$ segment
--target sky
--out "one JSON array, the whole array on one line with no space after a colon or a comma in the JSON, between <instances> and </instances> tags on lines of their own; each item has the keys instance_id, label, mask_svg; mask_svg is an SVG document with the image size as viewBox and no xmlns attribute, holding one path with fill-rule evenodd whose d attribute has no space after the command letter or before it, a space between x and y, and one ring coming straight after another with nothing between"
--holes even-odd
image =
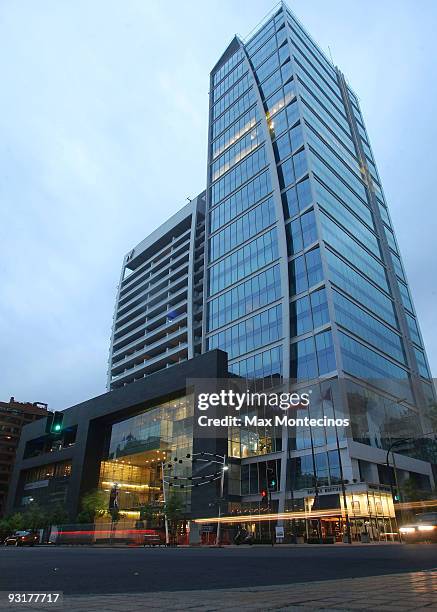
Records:
<instances>
[{"instance_id":1,"label":"sky","mask_svg":"<svg viewBox=\"0 0 437 612\"><path fill-rule=\"evenodd\" d=\"M0 400L46 401L51 409L61 409L105 392L111 327L117 286L124 254L205 187L209 72L236 32L245 38L275 5L267 0L122 0L0 0L0 260ZM437 29L437 4L432 0L367 0L366 5L348 0L293 0L288 4L324 51L329 51L358 95L395 228L434 377L437 373L437 334L435 322L437 294L437 211L435 196L437 124L436 120L437 66L435 59L435 33Z\"/></svg>"}]
</instances>

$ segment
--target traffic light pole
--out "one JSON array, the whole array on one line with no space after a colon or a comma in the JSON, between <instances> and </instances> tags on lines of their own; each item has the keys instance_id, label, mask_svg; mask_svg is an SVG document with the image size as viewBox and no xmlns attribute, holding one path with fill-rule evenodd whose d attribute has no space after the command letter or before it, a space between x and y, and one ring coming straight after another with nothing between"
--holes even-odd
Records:
<instances>
[{"instance_id":1,"label":"traffic light pole","mask_svg":"<svg viewBox=\"0 0 437 612\"><path fill-rule=\"evenodd\" d=\"M268 482L269 507L269 514L273 513L272 512L272 500L271 489ZM269 533L271 540L271 544L273 548L274 545L274 535L272 530L271 529L271 520L269 517Z\"/></svg>"}]
</instances>

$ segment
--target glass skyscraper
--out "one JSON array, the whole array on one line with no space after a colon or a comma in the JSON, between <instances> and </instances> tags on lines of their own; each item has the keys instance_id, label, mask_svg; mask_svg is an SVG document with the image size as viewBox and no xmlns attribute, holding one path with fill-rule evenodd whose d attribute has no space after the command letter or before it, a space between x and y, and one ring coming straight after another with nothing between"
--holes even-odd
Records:
<instances>
[{"instance_id":1,"label":"glass skyscraper","mask_svg":"<svg viewBox=\"0 0 437 612\"><path fill-rule=\"evenodd\" d=\"M358 513L369 496L385 492L393 477L386 463L386 450L394 441L407 438L397 461L401 478L414 478L419 488L434 486L432 470L414 440L432 429L426 411L435 400L430 372L410 292L376 165L357 98L341 72L327 58L284 3L245 41L235 36L211 72L205 224L200 239L204 247L203 307L194 324L201 325L201 352L217 348L228 352L230 372L242 378L272 381L292 379L299 388L311 383L313 394L312 415L351 415L351 433L301 429L292 440L285 432L250 430L229 433L229 455L241 461L241 506L257 504L270 469L276 474L273 502L280 512L305 502L308 497L346 482ZM147 355L136 354L141 372L147 374ZM117 376L126 383L134 378L122 373L118 365ZM142 304L137 290L135 308ZM387 512L381 511L381 520L387 520ZM375 522L375 529L388 529Z\"/></svg>"}]
</instances>

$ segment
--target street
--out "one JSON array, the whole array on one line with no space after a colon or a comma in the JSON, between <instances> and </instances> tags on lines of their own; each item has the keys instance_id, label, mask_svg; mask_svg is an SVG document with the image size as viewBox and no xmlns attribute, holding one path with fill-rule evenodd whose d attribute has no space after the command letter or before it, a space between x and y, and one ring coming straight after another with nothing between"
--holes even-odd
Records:
<instances>
[{"instance_id":1,"label":"street","mask_svg":"<svg viewBox=\"0 0 437 612\"><path fill-rule=\"evenodd\" d=\"M437 569L437 545L388 545L284 546L269 547L187 548L168 549L162 548L125 548L69 547L0 548L0 591L63 591L65 595L80 595L118 593L146 593L162 591L203 590L267 586L383 575Z\"/></svg>"}]
</instances>

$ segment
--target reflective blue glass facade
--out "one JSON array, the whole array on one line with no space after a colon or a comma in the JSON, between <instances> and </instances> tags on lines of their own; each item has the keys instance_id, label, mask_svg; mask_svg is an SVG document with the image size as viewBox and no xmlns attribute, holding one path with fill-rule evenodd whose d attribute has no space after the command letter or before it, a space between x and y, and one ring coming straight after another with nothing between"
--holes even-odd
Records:
<instances>
[{"instance_id":1,"label":"reflective blue glass facade","mask_svg":"<svg viewBox=\"0 0 437 612\"><path fill-rule=\"evenodd\" d=\"M365 412L370 397L384 408L386 419L396 423L404 418L411 424L411 413L423 431L430 431L421 407L426 407L434 396L423 343L381 184L357 98L338 68L333 65L283 3L247 41L235 36L211 73L209 128L204 300L206 314L203 331L203 351L218 347L228 352L231 372L248 379L273 376L296 379L298 386L310 381L345 381L334 408L343 414ZM350 448L344 457L345 469L350 476L370 480L366 461ZM333 484L339 469L326 448L316 473L329 474L328 462L335 467L325 482ZM382 436L353 436L368 445L383 448ZM241 456L260 455L253 432L251 442ZM307 472L308 454L299 459L302 473ZM242 480L248 495L252 488L252 476ZM282 479L290 479L282 466ZM382 455L373 459L381 463Z\"/></svg>"},{"instance_id":2,"label":"reflective blue glass facade","mask_svg":"<svg viewBox=\"0 0 437 612\"><path fill-rule=\"evenodd\" d=\"M353 369L354 375L365 378L373 370L382 376L399 375L406 379L430 376L413 307L376 166L357 99L340 72L325 56L284 4L248 41L234 38L211 74L207 207L208 231L206 300L208 316L205 326L204 350L218 345L226 351L233 346L232 331L240 321L259 321L259 315L268 311L273 300L281 301L281 333L268 338L282 345L281 373L285 378L302 371L320 374L320 365L309 367L310 355L317 356L317 326L330 326L329 346L337 347L323 365L339 375ZM252 287L275 269L275 292L263 292ZM361 368L351 367L348 356L351 346L360 347ZM254 358L265 346L248 342L245 349ZM230 359L241 361L242 353L231 350ZM420 385L412 384L412 392L419 401ZM368 355L375 367L368 369L364 355Z\"/></svg>"}]
</instances>

